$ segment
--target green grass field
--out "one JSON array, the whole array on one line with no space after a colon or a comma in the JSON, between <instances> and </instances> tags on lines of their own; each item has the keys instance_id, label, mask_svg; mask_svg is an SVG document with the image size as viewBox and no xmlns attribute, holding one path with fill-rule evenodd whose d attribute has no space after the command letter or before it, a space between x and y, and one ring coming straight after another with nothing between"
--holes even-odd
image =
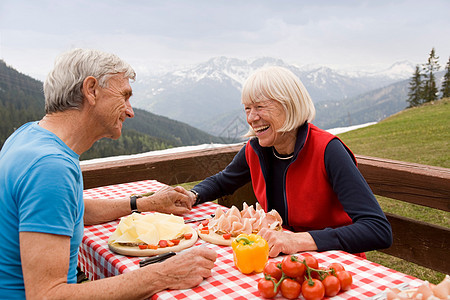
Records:
<instances>
[{"instance_id":1,"label":"green grass field","mask_svg":"<svg viewBox=\"0 0 450 300\"><path fill-rule=\"evenodd\" d=\"M350 148L356 154L430 165L441 167L450 168L450 153L449 149L450 133L450 99L447 98L415 108L407 109L374 125L338 135ZM384 211L450 228L450 213L382 197L376 197ZM377 251L367 252L368 259L399 271L433 283L438 283L444 278L444 274L419 266Z\"/></svg>"},{"instance_id":2,"label":"green grass field","mask_svg":"<svg viewBox=\"0 0 450 300\"><path fill-rule=\"evenodd\" d=\"M441 100L418 107L405 110L390 117L374 125L338 135L350 148L356 154L423 164L436 166L450 168L450 153L449 149L450 135L450 98Z\"/></svg>"}]
</instances>

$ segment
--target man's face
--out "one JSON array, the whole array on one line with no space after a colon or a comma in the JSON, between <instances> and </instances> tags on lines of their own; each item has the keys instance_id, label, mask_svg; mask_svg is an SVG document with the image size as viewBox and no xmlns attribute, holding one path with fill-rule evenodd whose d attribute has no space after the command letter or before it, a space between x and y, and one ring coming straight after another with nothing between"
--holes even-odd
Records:
<instances>
[{"instance_id":1,"label":"man's face","mask_svg":"<svg viewBox=\"0 0 450 300\"><path fill-rule=\"evenodd\" d=\"M105 136L113 139L117 139L120 137L123 123L126 118L134 118L134 112L130 103L130 98L132 95L132 89L129 83L129 78L124 78L123 74L119 74L112 76L109 80L105 88L100 87L98 88L99 92L99 96L96 104L98 108L96 116L100 124L103 128Z\"/></svg>"}]
</instances>

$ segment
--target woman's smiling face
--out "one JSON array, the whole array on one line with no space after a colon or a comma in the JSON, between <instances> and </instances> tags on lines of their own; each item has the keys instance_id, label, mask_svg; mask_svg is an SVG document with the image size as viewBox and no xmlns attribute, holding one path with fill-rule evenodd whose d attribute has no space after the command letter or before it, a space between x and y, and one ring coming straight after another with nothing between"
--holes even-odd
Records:
<instances>
[{"instance_id":1,"label":"woman's smiling face","mask_svg":"<svg viewBox=\"0 0 450 300\"><path fill-rule=\"evenodd\" d=\"M245 109L247 121L258 137L259 143L262 147L268 147L275 146L278 151L278 147L286 143L285 138L288 138L284 134L278 131L283 125L286 119L286 113L281 103L277 101L269 99L251 103L245 105Z\"/></svg>"}]
</instances>

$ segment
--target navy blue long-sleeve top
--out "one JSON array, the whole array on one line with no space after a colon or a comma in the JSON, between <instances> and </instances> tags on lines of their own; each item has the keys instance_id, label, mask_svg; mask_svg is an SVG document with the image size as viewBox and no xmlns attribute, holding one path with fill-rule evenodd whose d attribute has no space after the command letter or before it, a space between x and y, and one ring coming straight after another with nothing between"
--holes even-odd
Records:
<instances>
[{"instance_id":1,"label":"navy blue long-sleeve top","mask_svg":"<svg viewBox=\"0 0 450 300\"><path fill-rule=\"evenodd\" d=\"M352 157L339 139L335 138L327 145L324 160L329 181L345 211L352 220L353 224L336 228L324 228L308 231L314 239L319 251L336 250L343 250L350 253L358 253L378 249L388 248L392 243L392 232L391 227L370 188L355 164ZM238 188L251 181L250 170L245 157L245 145L238 153L230 164L222 171L202 181L193 188L199 195L199 202L211 201L223 196L231 194ZM286 207L283 201L276 201L276 199L283 199L283 175L291 160L276 158L271 147L261 147L264 155L268 161L270 176L266 176L270 182L266 182L268 203L268 210L276 209L282 217L284 226L290 228L287 218ZM296 148L303 147L307 134L308 124L306 123L298 129Z\"/></svg>"}]
</instances>

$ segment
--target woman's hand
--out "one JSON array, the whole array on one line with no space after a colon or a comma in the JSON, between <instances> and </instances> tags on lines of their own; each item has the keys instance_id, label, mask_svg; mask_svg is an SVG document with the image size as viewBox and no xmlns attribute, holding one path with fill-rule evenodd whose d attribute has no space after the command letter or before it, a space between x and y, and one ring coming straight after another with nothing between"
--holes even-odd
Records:
<instances>
[{"instance_id":1,"label":"woman's hand","mask_svg":"<svg viewBox=\"0 0 450 300\"><path fill-rule=\"evenodd\" d=\"M318 249L313 239L309 233L305 232L293 233L293 232L270 230L272 229L262 228L258 234L264 238L268 242L269 246L269 257L277 257L280 253L287 254L293 254L302 251L313 251Z\"/></svg>"}]
</instances>

